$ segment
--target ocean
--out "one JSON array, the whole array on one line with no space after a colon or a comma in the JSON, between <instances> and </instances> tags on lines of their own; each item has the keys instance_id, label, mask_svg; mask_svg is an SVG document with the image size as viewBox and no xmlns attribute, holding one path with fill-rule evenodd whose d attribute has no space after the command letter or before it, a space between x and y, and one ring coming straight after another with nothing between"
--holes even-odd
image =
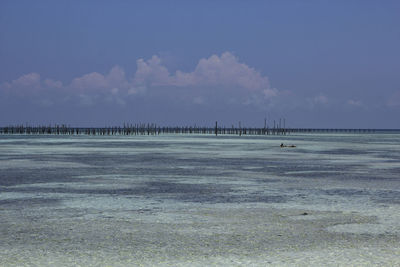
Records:
<instances>
[{"instance_id":1,"label":"ocean","mask_svg":"<svg viewBox=\"0 0 400 267\"><path fill-rule=\"evenodd\" d=\"M350 266L400 266L400 131L360 133L313 133L260 136L167 135L151 136L106 136L0 135L0 266L255 266ZM281 143L296 147L280 147Z\"/></svg>"}]
</instances>

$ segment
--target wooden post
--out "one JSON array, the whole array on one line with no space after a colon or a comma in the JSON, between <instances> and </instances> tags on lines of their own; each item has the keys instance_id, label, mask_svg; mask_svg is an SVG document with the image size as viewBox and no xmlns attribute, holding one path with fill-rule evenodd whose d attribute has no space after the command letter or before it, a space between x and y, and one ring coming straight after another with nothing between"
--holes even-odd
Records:
<instances>
[{"instance_id":1,"label":"wooden post","mask_svg":"<svg viewBox=\"0 0 400 267\"><path fill-rule=\"evenodd\" d=\"M285 117L283 120L283 128L284 134L286 134L286 130L285 121Z\"/></svg>"},{"instance_id":2,"label":"wooden post","mask_svg":"<svg viewBox=\"0 0 400 267\"><path fill-rule=\"evenodd\" d=\"M263 135L265 135L267 130L267 118L264 118L264 124Z\"/></svg>"}]
</instances>

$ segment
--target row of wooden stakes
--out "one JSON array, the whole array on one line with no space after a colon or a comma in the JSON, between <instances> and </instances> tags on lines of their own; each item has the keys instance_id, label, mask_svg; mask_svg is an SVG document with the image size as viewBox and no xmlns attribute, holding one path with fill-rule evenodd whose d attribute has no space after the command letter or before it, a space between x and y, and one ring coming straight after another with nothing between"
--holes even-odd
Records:
<instances>
[{"instance_id":1,"label":"row of wooden stakes","mask_svg":"<svg viewBox=\"0 0 400 267\"><path fill-rule=\"evenodd\" d=\"M105 136L110 135L149 135L172 134L194 134L223 135L284 135L292 133L341 132L367 133L375 131L371 129L324 129L302 128L295 128L273 127L271 128L266 125L262 128L252 127L241 127L240 122L238 127L231 126L233 127L218 126L218 122L216 122L214 127L188 126L159 126L155 124L125 124L121 127L71 127L66 125L44 126L31 126L23 125L0 127L0 134L6 135L11 134L40 135L101 135Z\"/></svg>"}]
</instances>

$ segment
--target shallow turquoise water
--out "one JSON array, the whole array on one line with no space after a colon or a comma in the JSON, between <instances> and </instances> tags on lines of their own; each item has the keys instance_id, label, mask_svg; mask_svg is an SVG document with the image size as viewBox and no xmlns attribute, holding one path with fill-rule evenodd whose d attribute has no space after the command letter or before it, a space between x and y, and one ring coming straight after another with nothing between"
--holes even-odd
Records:
<instances>
[{"instance_id":1,"label":"shallow turquoise water","mask_svg":"<svg viewBox=\"0 0 400 267\"><path fill-rule=\"evenodd\" d=\"M105 198L119 196L186 202L207 202L211 203L238 202L276 202L307 201L312 193L311 201L315 201L315 195L324 198L335 196L356 199L362 198L371 203L384 203L391 204L400 203L400 134L309 134L303 135L256 137L171 136L144 137L26 136L2 136L0 140L0 202L3 206L18 207L29 203L29 199L34 196L39 205L62 205L68 200L78 198L84 202L85 197L97 196ZM280 148L279 143L296 144L297 148Z\"/></svg>"},{"instance_id":2,"label":"shallow turquoise water","mask_svg":"<svg viewBox=\"0 0 400 267\"><path fill-rule=\"evenodd\" d=\"M35 235L46 237L45 243L53 244L60 237L48 240L54 233L44 229L31 229L27 226L32 219L40 225L54 224L65 228L63 222L72 218L79 218L79 224L99 219L111 220L110 225L138 219L151 223L155 221L166 224L187 218L177 216L175 212L182 209L189 213L205 207L209 209L268 207L276 209L292 209L308 211L307 220L322 220L320 212L356 213L367 218L363 224L361 219L354 224L349 221L327 225L323 231L356 234L372 234L398 239L400 234L400 133L352 134L304 134L281 136L213 136L179 135L151 136L30 136L20 135L0 136L0 230L7 241L6 248L27 249L24 244L35 244ZM97 240L95 235L88 235L92 228L87 225L84 231L85 240ZM79 241L61 244L62 251L71 251L69 246ZM280 148L280 143L295 144L296 148ZM12 238L17 235L21 235L21 241ZM106 234L111 231L105 223ZM199 221L208 221L200 216ZM62 238L69 238L66 232ZM120 242L114 239L113 244Z\"/></svg>"}]
</instances>

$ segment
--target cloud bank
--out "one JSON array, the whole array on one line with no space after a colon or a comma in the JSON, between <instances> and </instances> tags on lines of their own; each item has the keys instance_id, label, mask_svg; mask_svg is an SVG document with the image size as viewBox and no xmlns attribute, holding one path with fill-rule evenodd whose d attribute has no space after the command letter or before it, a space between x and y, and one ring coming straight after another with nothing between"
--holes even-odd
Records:
<instances>
[{"instance_id":1,"label":"cloud bank","mask_svg":"<svg viewBox=\"0 0 400 267\"><path fill-rule=\"evenodd\" d=\"M62 117L87 124L95 119L99 122L107 121L111 123L125 116L126 120L141 120L150 121L158 119L174 123L183 119L200 121L206 118L214 120L219 119L247 120L250 118L258 121L267 116L279 117L288 114L301 120L314 115L313 120L327 121L323 118L341 110L366 111L372 106L361 96L341 96L325 90L313 90L314 95L303 95L294 88L290 90L271 87L268 77L249 65L240 61L238 57L228 51L218 55L214 55L200 59L191 71L170 71L159 56L155 55L147 59L139 58L136 62L136 71L129 74L120 66L113 66L108 73L91 72L74 78L70 81L62 82L56 79L46 78L35 72L24 74L13 80L0 83L0 111L17 114L22 122L29 116L36 118L50 117L57 121ZM395 93L381 105L391 109L400 108L399 91ZM18 120L11 117L8 121L12 122ZM34 113L41 109L41 114Z\"/></svg>"},{"instance_id":2,"label":"cloud bank","mask_svg":"<svg viewBox=\"0 0 400 267\"><path fill-rule=\"evenodd\" d=\"M75 78L68 84L64 85L60 81L49 79L42 80L38 73L25 74L15 80L1 84L0 88L2 92L11 95L25 96L35 94L40 94L45 98L45 91L57 92L58 96L75 96L84 99L83 103L93 103L100 99L112 99L121 104L126 103L126 99L140 95L169 95L177 100L191 101L197 104L205 104L209 101L215 101L240 104L260 104L255 99L268 101L280 94L279 90L270 87L268 77L264 76L258 71L245 64L240 62L238 58L228 51L219 55L213 55L208 58L201 58L192 72L177 71L173 74L162 64L162 60L156 55L147 60L141 59L136 60L137 69L135 73L129 77L121 67L115 66L106 74L95 72L89 73ZM53 97L57 95L52 93Z\"/></svg>"}]
</instances>

